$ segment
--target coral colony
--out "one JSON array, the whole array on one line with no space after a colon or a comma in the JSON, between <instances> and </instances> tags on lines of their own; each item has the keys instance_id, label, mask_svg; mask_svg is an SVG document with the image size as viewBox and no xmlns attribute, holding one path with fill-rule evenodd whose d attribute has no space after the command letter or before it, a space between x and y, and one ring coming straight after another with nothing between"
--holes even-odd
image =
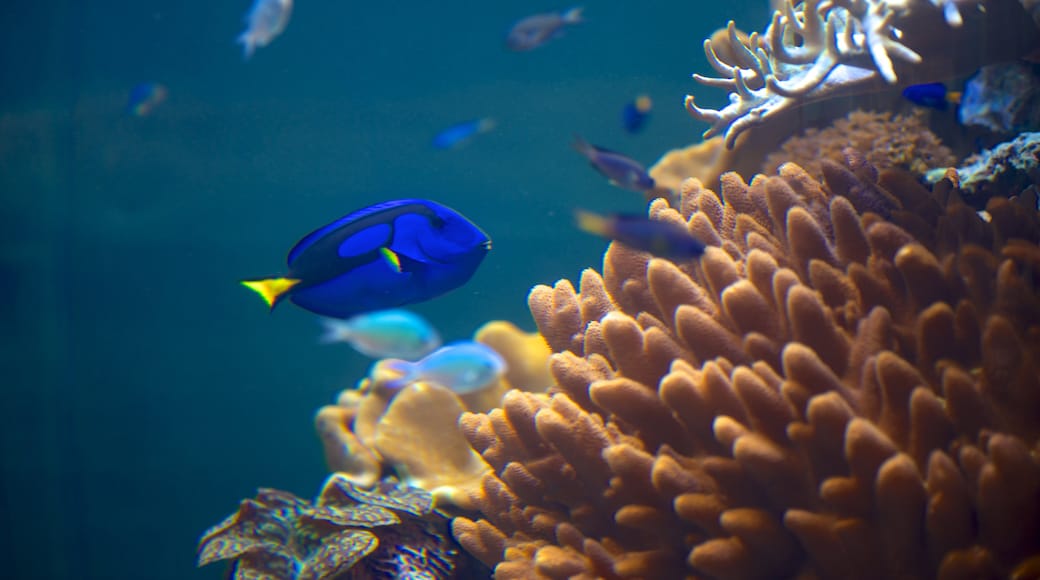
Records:
<instances>
[{"instance_id":1,"label":"coral colony","mask_svg":"<svg viewBox=\"0 0 1040 580\"><path fill-rule=\"evenodd\" d=\"M324 580L347 577L424 578L449 578L454 572L455 550L441 528L443 523L431 517L432 498L422 490L385 481L371 491L359 488L340 475L334 473L326 482L317 500L312 504L287 492L261 488L255 498L243 500L238 511L204 533L200 542L198 561L200 566L221 560L234 560L234 578L262 578Z\"/></svg>"},{"instance_id":2,"label":"coral colony","mask_svg":"<svg viewBox=\"0 0 1040 580\"><path fill-rule=\"evenodd\" d=\"M764 33L745 36L732 25L704 45L710 64L722 77L696 79L731 92L729 105L717 111L686 105L717 137L664 157L650 173L677 193L650 202L648 217L684 230L705 245L697 257L659 257L611 242L599 268L531 291L528 302L539 332L531 336L502 321L489 323L473 337L506 360L506 374L466 393L421 380L400 386L401 373L384 364L317 414L316 425L333 476L315 504L266 489L202 538L199 563L230 559L240 579L267 570L273 578L395 577L415 553L428 553L435 564L409 577L447 578L478 561L499 579L632 578L1038 578L1040 569L1040 232L1036 134L1001 135L1008 140L955 169L953 155L919 118L851 112L831 127L802 135L768 157L767 172L747 180L732 170L741 133L757 134L782 112L811 101L928 77L943 49L920 39L939 30L977 34L997 11L1019 17L988 24L1029 27L979 47L979 68L1006 39L1005 60L1040 42L1033 15L1040 3L992 0L984 6L950 0L811 0L777 10ZM450 514L451 539L435 530L437 514ZM404 498L422 498L422 509L408 509Z\"/></svg>"},{"instance_id":3,"label":"coral colony","mask_svg":"<svg viewBox=\"0 0 1040 580\"><path fill-rule=\"evenodd\" d=\"M928 26L943 28L942 18L948 27L961 27L963 22L956 0L811 0L795 5L786 0L783 11L774 12L771 23L761 35L742 37L731 20L720 47L708 39L703 44L709 63L721 76L716 78L693 75L696 80L708 86L723 88L730 92L730 104L718 111L695 106L693 96L686 97L686 108L693 117L712 125L704 136L724 135L727 147L732 148L740 134L785 110L813 101L863 90L882 81L889 84L898 83L897 64L920 65L923 56L911 48L912 42L902 40L921 30L903 30L897 27L916 12L935 13L935 18L913 20L921 28Z\"/></svg>"},{"instance_id":4,"label":"coral colony","mask_svg":"<svg viewBox=\"0 0 1040 580\"><path fill-rule=\"evenodd\" d=\"M852 153L844 164L823 161L824 182L818 182L793 163L748 184L735 174L723 175L721 196L689 179L677 208L657 199L649 214L687 226L710 246L700 261L680 263L645 256L613 243L604 257L602 274L586 269L577 289L567 280L533 289L529 302L539 328L552 350L551 367L558 386L547 395L510 391L499 410L462 416L459 427L495 473L485 478L475 504L480 516L455 518L454 535L466 549L496 568L496 578L620 578L941 577L997 578L1035 566L1040 552L1040 360L1040 303L1036 292L1040 231L1035 192L988 202L989 223L958 199L956 180L950 175L929 192L906 173L878 173Z\"/></svg>"}]
</instances>

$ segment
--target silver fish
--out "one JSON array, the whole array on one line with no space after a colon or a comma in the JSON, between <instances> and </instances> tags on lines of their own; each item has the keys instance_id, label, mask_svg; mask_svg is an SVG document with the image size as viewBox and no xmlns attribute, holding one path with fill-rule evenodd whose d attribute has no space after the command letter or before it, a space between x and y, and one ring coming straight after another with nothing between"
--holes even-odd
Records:
<instances>
[{"instance_id":1,"label":"silver fish","mask_svg":"<svg viewBox=\"0 0 1040 580\"><path fill-rule=\"evenodd\" d=\"M283 32L287 25L293 8L293 0L255 0L245 19L248 28L238 36L237 41L243 45L244 59L249 60L257 48L267 45Z\"/></svg>"}]
</instances>

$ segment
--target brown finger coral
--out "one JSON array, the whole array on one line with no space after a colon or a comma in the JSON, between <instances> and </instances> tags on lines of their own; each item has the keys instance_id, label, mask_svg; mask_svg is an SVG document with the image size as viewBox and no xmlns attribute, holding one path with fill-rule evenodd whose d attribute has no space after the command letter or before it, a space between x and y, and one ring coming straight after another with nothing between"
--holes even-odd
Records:
<instances>
[{"instance_id":1,"label":"brown finger coral","mask_svg":"<svg viewBox=\"0 0 1040 580\"><path fill-rule=\"evenodd\" d=\"M821 158L840 163L843 158L842 151L849 147L864 152L868 162L880 171L893 168L904 169L921 176L931 169L951 167L958 161L953 154L928 127L926 113L920 108L907 115L894 115L890 112L852 111L828 127L821 129L810 128L782 142L780 151L770 154L763 163L762 172L768 175L774 174L782 163L795 162L818 180L822 175Z\"/></svg>"},{"instance_id":2,"label":"brown finger coral","mask_svg":"<svg viewBox=\"0 0 1040 580\"><path fill-rule=\"evenodd\" d=\"M878 171L850 151L844 164L822 160L822 184L793 163L746 183L734 173L722 176L720 195L688 179L676 208L659 199L648 210L653 218L681 223L710 246L701 260L674 264L612 244L604 256L603 273L584 271L577 289L567 280L533 289L528 303L553 353L551 367L558 387L548 395L510 392L499 410L464 414L459 422L468 440L492 468L474 501L482 518L456 518L452 530L464 548L496 569L496 578L880 578L903 577L987 578L1035 569L1040 547L1040 231L1035 196L990 200L987 223L959 200L955 182L947 178L929 191L904 173Z\"/></svg>"}]
</instances>

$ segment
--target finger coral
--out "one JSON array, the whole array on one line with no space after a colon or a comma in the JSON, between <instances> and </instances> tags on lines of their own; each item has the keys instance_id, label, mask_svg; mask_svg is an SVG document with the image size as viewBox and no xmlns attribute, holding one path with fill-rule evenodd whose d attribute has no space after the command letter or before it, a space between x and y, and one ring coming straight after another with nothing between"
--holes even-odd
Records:
<instances>
[{"instance_id":1,"label":"finger coral","mask_svg":"<svg viewBox=\"0 0 1040 580\"><path fill-rule=\"evenodd\" d=\"M985 14L980 18L973 9L969 18L959 12L977 3L952 0L808 0L795 4L793 0L784 0L783 9L775 11L766 30L743 38L730 21L726 42L706 40L703 47L709 63L720 77L694 76L695 80L707 86L725 89L729 94L730 104L719 110L697 107L692 96L687 96L686 109L695 118L711 125L703 136L724 135L727 148L733 148L740 133L784 111L814 101L899 83L901 72L914 71L902 81L936 80L962 73L968 73L987 61L997 61L1025 54L1036 45L1037 30L1022 4L1011 0L986 1ZM990 46L977 40L988 35L983 30L1001 36ZM957 52L961 43L971 43L972 51ZM1007 9L1018 15L1005 19Z\"/></svg>"},{"instance_id":2,"label":"finger coral","mask_svg":"<svg viewBox=\"0 0 1040 580\"><path fill-rule=\"evenodd\" d=\"M234 580L261 578L273 580L330 580L352 578L410 578L446 579L455 577L457 552L446 533L445 522L432 514L432 498L427 492L385 480L372 490L365 490L355 486L341 475L331 475L313 504L286 492L262 487L255 498L243 500L238 511L204 533L199 544L198 565L202 566L221 560L232 560Z\"/></svg>"},{"instance_id":3,"label":"finger coral","mask_svg":"<svg viewBox=\"0 0 1040 580\"><path fill-rule=\"evenodd\" d=\"M1040 221L1034 205L1004 198L990 200L988 223L961 201L952 175L928 190L904 172L879 172L850 150L844 163L822 160L822 183L793 163L746 183L736 174L723 174L719 195L688 179L675 208L658 199L649 208L651 217L683 224L709 247L701 260L677 263L610 245L601 272L585 270L577 287L567 280L533 289L528 300L540 330L554 352L550 365L558 386L548 394L509 392L500 409L460 417L466 438L492 468L473 501L483 517L454 519L453 531L462 546L494 569L496 578L890 578L894 577L991 578L1033 568L1040 551Z\"/></svg>"}]
</instances>

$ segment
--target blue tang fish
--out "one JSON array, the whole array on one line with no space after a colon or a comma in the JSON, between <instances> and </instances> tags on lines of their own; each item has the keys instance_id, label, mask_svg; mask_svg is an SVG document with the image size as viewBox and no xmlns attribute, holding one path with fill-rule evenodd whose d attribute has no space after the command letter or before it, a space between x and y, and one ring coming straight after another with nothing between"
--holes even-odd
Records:
<instances>
[{"instance_id":1,"label":"blue tang fish","mask_svg":"<svg viewBox=\"0 0 1040 580\"><path fill-rule=\"evenodd\" d=\"M392 309L357 315L348 320L330 319L321 319L326 331L321 338L322 343L346 342L360 353L373 358L393 358L409 360L416 360L437 349L441 344L441 339L435 328L422 317L410 311L399 309Z\"/></svg>"},{"instance_id":2,"label":"blue tang fish","mask_svg":"<svg viewBox=\"0 0 1040 580\"><path fill-rule=\"evenodd\" d=\"M442 149L451 149L459 147L469 142L476 135L488 132L494 129L496 125L495 119L485 117L454 124L441 131L433 138L432 143L435 148Z\"/></svg>"},{"instance_id":3,"label":"blue tang fish","mask_svg":"<svg viewBox=\"0 0 1040 580\"><path fill-rule=\"evenodd\" d=\"M595 146L576 136L573 144L573 148L588 159L592 167L606 177L611 184L633 191L644 193L655 188L655 182L643 165L632 159L619 153Z\"/></svg>"},{"instance_id":4,"label":"blue tang fish","mask_svg":"<svg viewBox=\"0 0 1040 580\"><path fill-rule=\"evenodd\" d=\"M647 252L657 256L675 260L698 258L705 252L705 245L691 234L686 228L672 222L651 219L642 215L615 214L611 215L601 215L577 209L575 213L577 225L583 231L611 239L637 250Z\"/></svg>"},{"instance_id":5,"label":"blue tang fish","mask_svg":"<svg viewBox=\"0 0 1040 580\"><path fill-rule=\"evenodd\" d=\"M405 199L385 202L361 209L318 229L301 239L290 251L287 259L288 271L285 276L265 279L245 280L242 284L258 293L271 308L286 297L302 308L324 316L344 319L362 313L388 309L431 299L460 286L470 279L491 247L490 239L482 230L456 211L432 201L417 199Z\"/></svg>"},{"instance_id":6,"label":"blue tang fish","mask_svg":"<svg viewBox=\"0 0 1040 580\"><path fill-rule=\"evenodd\" d=\"M627 133L634 134L640 132L644 126L652 109L652 101L650 97L646 95L639 95L632 101L626 104L622 110L621 118L622 126Z\"/></svg>"},{"instance_id":7,"label":"blue tang fish","mask_svg":"<svg viewBox=\"0 0 1040 580\"><path fill-rule=\"evenodd\" d=\"M904 98L917 105L935 109L942 111L946 110L950 104L959 104L962 96L960 92L953 91L949 91L943 83L937 82L913 85L905 88L902 92Z\"/></svg>"},{"instance_id":8,"label":"blue tang fish","mask_svg":"<svg viewBox=\"0 0 1040 580\"><path fill-rule=\"evenodd\" d=\"M378 363L381 367L399 373L400 377L386 383L387 388L398 389L418 381L434 383L446 387L459 394L465 394L480 390L500 378L506 370L507 366L504 360L496 351L481 343L472 341L462 341L442 347L418 361L414 362L392 359L383 360Z\"/></svg>"},{"instance_id":9,"label":"blue tang fish","mask_svg":"<svg viewBox=\"0 0 1040 580\"><path fill-rule=\"evenodd\" d=\"M562 35L564 30L568 26L581 23L583 7L578 6L559 12L535 14L521 19L512 25L507 35L506 45L509 50L520 52L534 50L549 41Z\"/></svg>"}]
</instances>

